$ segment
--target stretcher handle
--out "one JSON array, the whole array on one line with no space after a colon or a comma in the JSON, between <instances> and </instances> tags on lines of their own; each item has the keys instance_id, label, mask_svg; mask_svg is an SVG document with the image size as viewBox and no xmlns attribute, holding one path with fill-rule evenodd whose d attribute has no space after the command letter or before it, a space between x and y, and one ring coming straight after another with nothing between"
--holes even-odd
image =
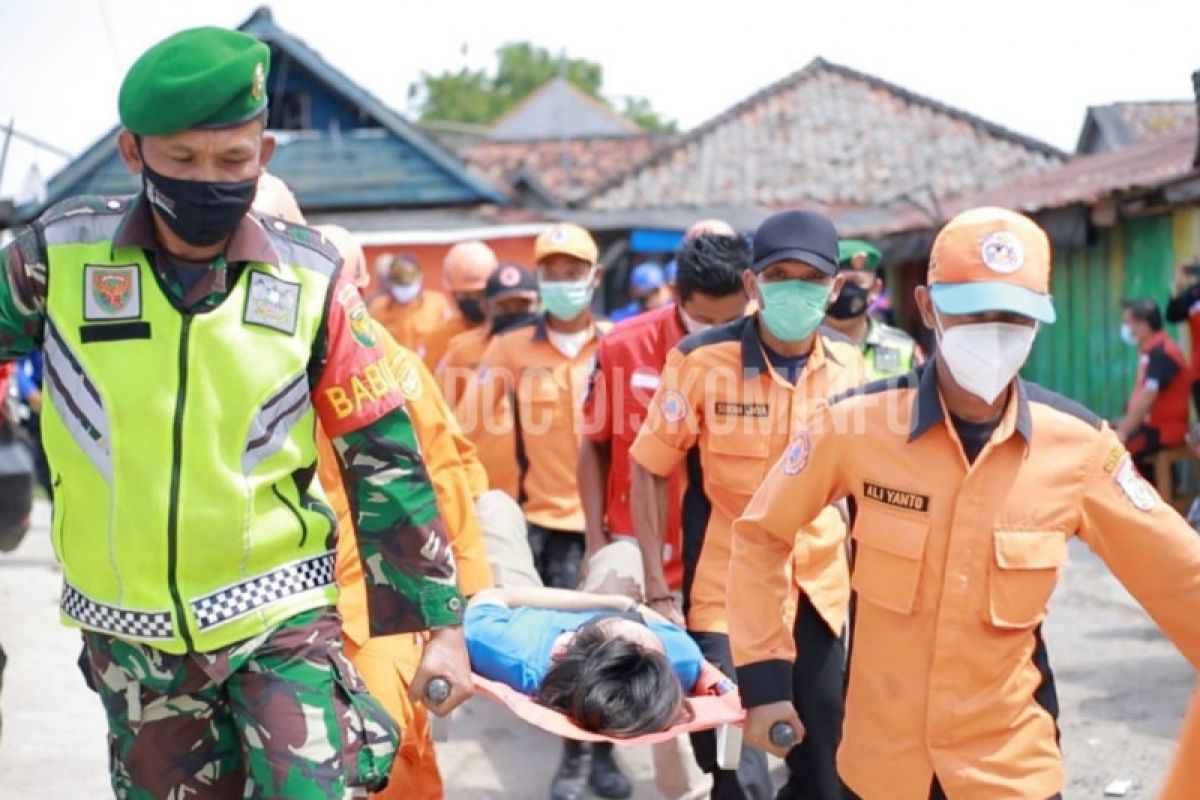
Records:
<instances>
[{"instance_id":1,"label":"stretcher handle","mask_svg":"<svg viewBox=\"0 0 1200 800\"><path fill-rule=\"evenodd\" d=\"M427 702L432 706L439 706L448 699L451 693L451 685L447 679L440 677L436 677L429 680L426 685L424 694Z\"/></svg>"},{"instance_id":2,"label":"stretcher handle","mask_svg":"<svg viewBox=\"0 0 1200 800\"><path fill-rule=\"evenodd\" d=\"M788 722L780 721L773 724L769 731L769 739L771 743L777 747L791 749L796 743L796 732Z\"/></svg>"}]
</instances>

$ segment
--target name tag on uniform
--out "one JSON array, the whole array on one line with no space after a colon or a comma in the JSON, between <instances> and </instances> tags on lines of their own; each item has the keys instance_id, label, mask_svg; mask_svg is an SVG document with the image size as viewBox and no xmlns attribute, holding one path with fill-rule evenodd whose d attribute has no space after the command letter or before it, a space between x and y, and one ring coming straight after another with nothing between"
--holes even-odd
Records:
<instances>
[{"instance_id":1,"label":"name tag on uniform","mask_svg":"<svg viewBox=\"0 0 1200 800\"><path fill-rule=\"evenodd\" d=\"M755 417L765 417L769 416L769 404L717 402L714 407L715 413L724 416Z\"/></svg>"},{"instance_id":2,"label":"name tag on uniform","mask_svg":"<svg viewBox=\"0 0 1200 800\"><path fill-rule=\"evenodd\" d=\"M249 276L250 282L244 314L244 322L270 328L289 335L295 333L298 311L300 285L283 280L263 272L254 271Z\"/></svg>"},{"instance_id":3,"label":"name tag on uniform","mask_svg":"<svg viewBox=\"0 0 1200 800\"><path fill-rule=\"evenodd\" d=\"M92 322L97 321L136 319L141 317L140 274L138 265L97 265L87 264L85 270L84 320Z\"/></svg>"},{"instance_id":4,"label":"name tag on uniform","mask_svg":"<svg viewBox=\"0 0 1200 800\"><path fill-rule=\"evenodd\" d=\"M923 513L928 513L930 502L929 496L907 491L890 488L874 483L864 481L864 497L896 508Z\"/></svg>"}]
</instances>

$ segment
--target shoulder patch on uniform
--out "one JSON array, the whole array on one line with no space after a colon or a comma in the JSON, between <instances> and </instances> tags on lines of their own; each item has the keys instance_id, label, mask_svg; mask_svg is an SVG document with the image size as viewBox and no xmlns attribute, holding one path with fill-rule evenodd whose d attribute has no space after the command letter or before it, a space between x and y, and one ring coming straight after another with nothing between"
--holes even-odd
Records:
<instances>
[{"instance_id":1,"label":"shoulder patch on uniform","mask_svg":"<svg viewBox=\"0 0 1200 800\"><path fill-rule=\"evenodd\" d=\"M124 213L128 207L130 198L122 197L82 196L68 199L54 205L41 215L35 224L41 228L46 244L84 244L103 241L114 237L122 221Z\"/></svg>"},{"instance_id":2,"label":"shoulder patch on uniform","mask_svg":"<svg viewBox=\"0 0 1200 800\"><path fill-rule=\"evenodd\" d=\"M320 232L308 226L290 222L286 220L258 212L253 214L267 233L283 262L315 271L326 277L331 277L341 264L341 255L333 245L324 238Z\"/></svg>"},{"instance_id":3,"label":"shoulder patch on uniform","mask_svg":"<svg viewBox=\"0 0 1200 800\"><path fill-rule=\"evenodd\" d=\"M750 317L742 317L728 323L713 327L700 333L688 335L677 344L676 348L682 353L686 355L702 347L720 343L741 340L745 326L753 319Z\"/></svg>"},{"instance_id":4,"label":"shoulder patch on uniform","mask_svg":"<svg viewBox=\"0 0 1200 800\"><path fill-rule=\"evenodd\" d=\"M1138 473L1131 456L1125 455L1117 467L1114 476L1114 482L1134 508L1140 511L1147 512L1151 511L1158 505L1159 497L1155 491L1143 477Z\"/></svg>"},{"instance_id":5,"label":"shoulder patch on uniform","mask_svg":"<svg viewBox=\"0 0 1200 800\"><path fill-rule=\"evenodd\" d=\"M876 394L889 391L914 389L919 385L920 377L920 371L914 370L904 374L876 380L844 391L829 398L829 405L833 405L855 397Z\"/></svg>"},{"instance_id":6,"label":"shoulder patch on uniform","mask_svg":"<svg viewBox=\"0 0 1200 800\"><path fill-rule=\"evenodd\" d=\"M786 475L793 476L800 474L807 466L811 449L810 437L806 431L800 431L797 435L789 444L785 452L782 464L782 470Z\"/></svg>"},{"instance_id":7,"label":"shoulder patch on uniform","mask_svg":"<svg viewBox=\"0 0 1200 800\"><path fill-rule=\"evenodd\" d=\"M1032 403L1037 403L1048 406L1060 412L1076 418L1097 430L1101 430L1103 421L1100 417L1084 406L1059 394L1031 382L1023 382L1026 393L1027 400Z\"/></svg>"}]
</instances>

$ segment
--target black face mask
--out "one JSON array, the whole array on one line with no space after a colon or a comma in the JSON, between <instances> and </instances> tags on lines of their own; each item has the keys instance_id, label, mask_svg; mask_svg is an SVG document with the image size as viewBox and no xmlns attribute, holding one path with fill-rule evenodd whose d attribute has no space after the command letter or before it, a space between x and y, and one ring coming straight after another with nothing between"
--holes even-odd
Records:
<instances>
[{"instance_id":1,"label":"black face mask","mask_svg":"<svg viewBox=\"0 0 1200 800\"><path fill-rule=\"evenodd\" d=\"M485 313L482 304L482 300L477 297L463 297L456 300L459 311L466 320L473 325L477 325L483 322L485 318Z\"/></svg>"},{"instance_id":2,"label":"black face mask","mask_svg":"<svg viewBox=\"0 0 1200 800\"><path fill-rule=\"evenodd\" d=\"M208 182L177 179L161 175L150 168L143 159L143 184L145 195L170 230L187 244L199 247L211 246L231 236L250 209L256 193L257 179L239 182Z\"/></svg>"},{"instance_id":3,"label":"black face mask","mask_svg":"<svg viewBox=\"0 0 1200 800\"><path fill-rule=\"evenodd\" d=\"M491 329L491 334L494 335L534 320L538 317L537 313L532 311L520 311L498 315L492 318Z\"/></svg>"},{"instance_id":4,"label":"black face mask","mask_svg":"<svg viewBox=\"0 0 1200 800\"><path fill-rule=\"evenodd\" d=\"M868 310L870 290L861 287L853 283L845 282L837 298L827 311L827 315L840 320L846 320L861 316Z\"/></svg>"}]
</instances>

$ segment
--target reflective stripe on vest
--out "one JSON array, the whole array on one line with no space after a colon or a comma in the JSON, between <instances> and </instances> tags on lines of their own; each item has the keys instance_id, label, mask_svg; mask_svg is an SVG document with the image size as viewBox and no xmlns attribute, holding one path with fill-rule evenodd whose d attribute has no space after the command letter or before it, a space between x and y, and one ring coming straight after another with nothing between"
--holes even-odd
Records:
<instances>
[{"instance_id":1,"label":"reflective stripe on vest","mask_svg":"<svg viewBox=\"0 0 1200 800\"><path fill-rule=\"evenodd\" d=\"M335 601L331 526L318 485L300 486L315 464L314 415L306 370L322 319L334 264L313 251L305 255L281 244L281 266L249 263L220 307L201 314L182 314L171 303L139 247L113 247L111 240L120 216L97 214L46 228L49 281L45 341L43 436L55 483L53 543L64 570L63 615L66 622L124 638L148 642L168 652L210 651L254 636L297 613Z\"/></svg>"}]
</instances>

